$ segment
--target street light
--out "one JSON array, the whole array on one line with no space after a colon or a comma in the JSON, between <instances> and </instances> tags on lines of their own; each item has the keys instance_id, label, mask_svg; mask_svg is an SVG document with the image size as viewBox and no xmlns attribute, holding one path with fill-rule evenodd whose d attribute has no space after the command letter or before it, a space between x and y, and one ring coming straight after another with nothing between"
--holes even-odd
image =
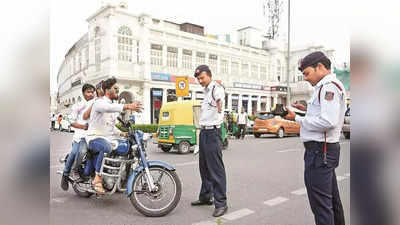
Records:
<instances>
[{"instance_id":1,"label":"street light","mask_svg":"<svg viewBox=\"0 0 400 225\"><path fill-rule=\"evenodd\" d=\"M289 105L290 105L290 86L289 81L290 75L289 77L290 67L290 0L288 0L288 35L287 58L287 100L286 104Z\"/></svg>"}]
</instances>

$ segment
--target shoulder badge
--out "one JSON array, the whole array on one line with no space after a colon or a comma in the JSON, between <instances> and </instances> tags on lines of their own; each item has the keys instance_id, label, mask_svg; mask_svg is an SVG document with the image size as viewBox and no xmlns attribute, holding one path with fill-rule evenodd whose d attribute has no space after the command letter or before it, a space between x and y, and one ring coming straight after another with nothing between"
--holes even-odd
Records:
<instances>
[{"instance_id":1,"label":"shoulder badge","mask_svg":"<svg viewBox=\"0 0 400 225\"><path fill-rule=\"evenodd\" d=\"M332 101L334 98L334 92L327 91L325 95L325 100L330 101Z\"/></svg>"}]
</instances>

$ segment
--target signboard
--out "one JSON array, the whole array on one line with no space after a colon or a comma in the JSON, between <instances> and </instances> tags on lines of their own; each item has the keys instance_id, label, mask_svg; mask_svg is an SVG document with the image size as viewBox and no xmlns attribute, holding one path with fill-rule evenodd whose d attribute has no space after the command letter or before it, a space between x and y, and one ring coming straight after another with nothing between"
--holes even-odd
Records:
<instances>
[{"instance_id":1,"label":"signboard","mask_svg":"<svg viewBox=\"0 0 400 225\"><path fill-rule=\"evenodd\" d=\"M162 91L160 90L153 90L152 93L153 96L162 96Z\"/></svg>"},{"instance_id":2,"label":"signboard","mask_svg":"<svg viewBox=\"0 0 400 225\"><path fill-rule=\"evenodd\" d=\"M165 81L170 82L171 77L170 74L162 73L152 72L151 74L152 80L159 81Z\"/></svg>"},{"instance_id":3,"label":"signboard","mask_svg":"<svg viewBox=\"0 0 400 225\"><path fill-rule=\"evenodd\" d=\"M261 85L256 84L252 84L244 83L234 82L233 85L236 88L254 89L258 90L262 90L263 88L263 86Z\"/></svg>"},{"instance_id":4,"label":"signboard","mask_svg":"<svg viewBox=\"0 0 400 225\"><path fill-rule=\"evenodd\" d=\"M281 86L272 86L271 89L271 91L277 91L286 92L287 91L287 87Z\"/></svg>"},{"instance_id":5,"label":"signboard","mask_svg":"<svg viewBox=\"0 0 400 225\"><path fill-rule=\"evenodd\" d=\"M189 94L189 86L188 77L176 77L176 95L177 97L181 97L188 96Z\"/></svg>"},{"instance_id":6,"label":"signboard","mask_svg":"<svg viewBox=\"0 0 400 225\"><path fill-rule=\"evenodd\" d=\"M81 84L81 80L79 80L81 79L77 80L71 83L71 87L73 87L77 86Z\"/></svg>"}]
</instances>

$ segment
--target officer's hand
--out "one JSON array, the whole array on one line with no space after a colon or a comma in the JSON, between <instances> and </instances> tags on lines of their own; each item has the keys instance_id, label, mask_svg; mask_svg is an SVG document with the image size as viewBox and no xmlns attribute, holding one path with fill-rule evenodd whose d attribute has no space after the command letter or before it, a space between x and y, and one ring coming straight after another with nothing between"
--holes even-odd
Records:
<instances>
[{"instance_id":1,"label":"officer's hand","mask_svg":"<svg viewBox=\"0 0 400 225\"><path fill-rule=\"evenodd\" d=\"M286 113L285 114L283 118L289 120L294 120L296 115L293 111L290 110L285 108Z\"/></svg>"},{"instance_id":2,"label":"officer's hand","mask_svg":"<svg viewBox=\"0 0 400 225\"><path fill-rule=\"evenodd\" d=\"M302 104L298 103L297 104L297 100L296 102L291 104L291 106L300 110L305 111L307 110L307 107Z\"/></svg>"},{"instance_id":3,"label":"officer's hand","mask_svg":"<svg viewBox=\"0 0 400 225\"><path fill-rule=\"evenodd\" d=\"M141 103L137 101L134 102L130 104L126 104L126 107L127 109L135 111L140 112L143 110L143 107Z\"/></svg>"},{"instance_id":4,"label":"officer's hand","mask_svg":"<svg viewBox=\"0 0 400 225\"><path fill-rule=\"evenodd\" d=\"M86 125L83 125L83 129L86 130L88 129L88 124L84 124Z\"/></svg>"},{"instance_id":5,"label":"officer's hand","mask_svg":"<svg viewBox=\"0 0 400 225\"><path fill-rule=\"evenodd\" d=\"M128 137L128 133L127 132L123 132L119 134L121 135L119 136L124 137Z\"/></svg>"}]
</instances>

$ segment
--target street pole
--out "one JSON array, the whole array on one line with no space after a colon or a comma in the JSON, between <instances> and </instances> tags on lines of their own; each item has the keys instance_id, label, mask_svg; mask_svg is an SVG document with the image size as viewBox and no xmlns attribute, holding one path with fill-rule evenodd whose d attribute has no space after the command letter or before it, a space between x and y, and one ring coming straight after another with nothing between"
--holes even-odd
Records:
<instances>
[{"instance_id":1,"label":"street pole","mask_svg":"<svg viewBox=\"0 0 400 225\"><path fill-rule=\"evenodd\" d=\"M289 77L290 67L290 0L288 0L288 35L287 58L287 100L286 104L289 105L290 105L290 86L289 81L290 75Z\"/></svg>"}]
</instances>

